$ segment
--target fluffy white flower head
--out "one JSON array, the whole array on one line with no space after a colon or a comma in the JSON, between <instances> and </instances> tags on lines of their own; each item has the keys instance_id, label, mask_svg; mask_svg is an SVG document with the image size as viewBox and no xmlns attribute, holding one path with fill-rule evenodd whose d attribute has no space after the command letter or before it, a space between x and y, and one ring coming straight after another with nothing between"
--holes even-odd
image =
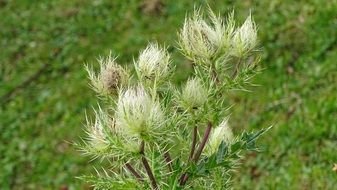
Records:
<instances>
[{"instance_id":1,"label":"fluffy white flower head","mask_svg":"<svg viewBox=\"0 0 337 190\"><path fill-rule=\"evenodd\" d=\"M228 117L221 122L219 126L214 129L211 134L208 145L206 149L206 153L210 155L216 152L222 141L223 141L227 144L231 144L234 138L232 131L228 124Z\"/></svg>"},{"instance_id":2,"label":"fluffy white flower head","mask_svg":"<svg viewBox=\"0 0 337 190\"><path fill-rule=\"evenodd\" d=\"M108 127L108 123L112 123L107 114L102 111L100 107L98 111L94 110L95 112L95 122L93 123L89 122L88 118L86 118L87 122L88 132L87 130L88 138L88 142L90 143L91 147L98 151L103 150L109 145L106 134L105 133L105 127Z\"/></svg>"},{"instance_id":3,"label":"fluffy white flower head","mask_svg":"<svg viewBox=\"0 0 337 190\"><path fill-rule=\"evenodd\" d=\"M165 48L161 48L158 44L154 43L150 43L145 50L143 50L140 54L138 59L135 64L136 70L138 75L141 80L150 81L154 81L154 80L158 81L165 78L169 73L170 56L166 49Z\"/></svg>"},{"instance_id":4,"label":"fluffy white flower head","mask_svg":"<svg viewBox=\"0 0 337 190\"><path fill-rule=\"evenodd\" d=\"M136 136L142 139L155 134L158 130L163 124L163 115L162 111L158 102L153 100L145 90L143 87L139 86L137 87L133 87L126 90L120 92L119 98L117 103L116 118L116 122L119 129L124 133L131 136Z\"/></svg>"},{"instance_id":5,"label":"fluffy white flower head","mask_svg":"<svg viewBox=\"0 0 337 190\"><path fill-rule=\"evenodd\" d=\"M225 49L229 47L230 43L230 39L232 36L234 25L232 17L227 20L227 25L225 25L223 21L220 17L215 15L210 9L209 12L209 16L210 24L208 24L206 20L203 19L203 17L198 10L195 10L193 17L189 18L186 18L182 29L179 34L179 44L181 49L186 56L192 60L199 59L209 59L216 54L221 52Z\"/></svg>"},{"instance_id":6,"label":"fluffy white flower head","mask_svg":"<svg viewBox=\"0 0 337 190\"><path fill-rule=\"evenodd\" d=\"M109 56L105 58L101 58L98 60L100 65L100 72L96 74L94 71L92 67L86 66L86 69L88 73L92 88L98 93L103 95L114 94L118 92L118 88L127 84L129 77L127 72L120 65L116 64L115 59L117 58L112 57L111 54Z\"/></svg>"},{"instance_id":7,"label":"fluffy white flower head","mask_svg":"<svg viewBox=\"0 0 337 190\"><path fill-rule=\"evenodd\" d=\"M189 79L186 84L182 91L181 96L181 101L182 107L188 110L195 109L203 105L207 100L207 95L208 95L207 91L204 87L201 80L197 78L191 78L193 79Z\"/></svg>"},{"instance_id":8,"label":"fluffy white flower head","mask_svg":"<svg viewBox=\"0 0 337 190\"><path fill-rule=\"evenodd\" d=\"M233 47L234 55L239 57L243 56L248 52L252 50L256 47L257 43L257 30L256 25L252 19L251 15L249 16L248 16L243 25L235 31L234 37L233 40Z\"/></svg>"}]
</instances>

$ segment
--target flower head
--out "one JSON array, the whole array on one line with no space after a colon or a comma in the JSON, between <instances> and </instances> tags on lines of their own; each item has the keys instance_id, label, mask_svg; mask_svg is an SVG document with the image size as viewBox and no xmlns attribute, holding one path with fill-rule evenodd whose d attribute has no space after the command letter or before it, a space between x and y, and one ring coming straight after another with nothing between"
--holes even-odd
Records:
<instances>
[{"instance_id":1,"label":"flower head","mask_svg":"<svg viewBox=\"0 0 337 190\"><path fill-rule=\"evenodd\" d=\"M208 24L206 20L205 21L197 9L192 18L186 18L182 29L179 34L180 39L179 42L180 47L184 54L189 58L193 60L200 59L209 59L219 53L223 53L228 48L230 44L230 40L233 32L234 24L232 17L227 20L227 25L225 25L222 19L214 14L210 9L209 12L209 16L210 24Z\"/></svg>"},{"instance_id":2,"label":"flower head","mask_svg":"<svg viewBox=\"0 0 337 190\"><path fill-rule=\"evenodd\" d=\"M87 121L88 132L87 130L88 137L88 141L91 147L97 151L100 151L106 149L108 145L109 147L109 142L107 138L107 130L111 129L109 125L113 123L109 117L105 112L104 113L100 107L99 110L94 110L95 114L95 122L93 123L89 122L88 118L86 119Z\"/></svg>"},{"instance_id":3,"label":"flower head","mask_svg":"<svg viewBox=\"0 0 337 190\"><path fill-rule=\"evenodd\" d=\"M129 77L127 72L119 65L115 63L115 58L114 58L110 55L106 58L102 58L98 60L100 65L100 71L97 75L91 67L87 66L86 69L89 75L89 80L90 78L92 88L98 93L103 95L116 94L119 88L127 84Z\"/></svg>"},{"instance_id":4,"label":"flower head","mask_svg":"<svg viewBox=\"0 0 337 190\"><path fill-rule=\"evenodd\" d=\"M189 79L183 89L181 95L181 106L186 109L188 110L195 109L201 106L207 101L207 97L208 95L207 91L204 87L201 80L197 78L191 78L193 79Z\"/></svg>"},{"instance_id":5,"label":"flower head","mask_svg":"<svg viewBox=\"0 0 337 190\"><path fill-rule=\"evenodd\" d=\"M90 122L87 117L87 139L83 145L79 145L82 150L84 154L93 156L93 158L114 158L117 162L121 160L129 158L135 153L139 152L139 139L132 136L126 136L120 133L117 129L115 120L110 117L106 111L103 111L100 106L97 111L94 108L95 116L95 122Z\"/></svg>"},{"instance_id":6,"label":"flower head","mask_svg":"<svg viewBox=\"0 0 337 190\"><path fill-rule=\"evenodd\" d=\"M223 141L227 144L231 144L232 143L234 138L233 135L232 131L228 124L228 118L226 118L226 119L222 121L218 127L213 130L210 137L208 146L206 149L206 153L210 155L216 152L222 141Z\"/></svg>"},{"instance_id":7,"label":"flower head","mask_svg":"<svg viewBox=\"0 0 337 190\"><path fill-rule=\"evenodd\" d=\"M162 111L158 102L153 100L145 90L142 86L138 86L120 92L119 98L117 103L116 118L117 125L122 132L131 136L136 136L144 140L150 136L156 133L159 128L163 125L164 120Z\"/></svg>"},{"instance_id":8,"label":"flower head","mask_svg":"<svg viewBox=\"0 0 337 190\"><path fill-rule=\"evenodd\" d=\"M169 66L170 62L170 56L165 48L161 48L158 44L152 43L148 45L146 49L141 52L138 59L135 63L136 70L138 75L141 80L148 81L152 81L156 80L157 82L163 79L167 76L168 76L170 70Z\"/></svg>"},{"instance_id":9,"label":"flower head","mask_svg":"<svg viewBox=\"0 0 337 190\"><path fill-rule=\"evenodd\" d=\"M257 44L257 30L256 25L253 20L251 15L247 17L247 18L242 26L236 30L234 35L233 42L233 47L234 55L239 57L243 56L247 53L255 48Z\"/></svg>"}]
</instances>

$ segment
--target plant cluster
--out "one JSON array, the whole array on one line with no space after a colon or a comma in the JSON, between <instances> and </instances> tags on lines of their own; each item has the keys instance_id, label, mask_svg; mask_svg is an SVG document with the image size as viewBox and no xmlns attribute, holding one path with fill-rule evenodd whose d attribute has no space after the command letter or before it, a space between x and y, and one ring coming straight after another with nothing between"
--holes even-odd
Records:
<instances>
[{"instance_id":1,"label":"plant cluster","mask_svg":"<svg viewBox=\"0 0 337 190\"><path fill-rule=\"evenodd\" d=\"M231 106L228 100L228 92L234 90L245 90L247 85L251 85L251 78L258 72L259 52L257 48L257 28L250 15L241 26L236 27L233 13L223 20L209 9L207 18L198 9L190 17L186 18L183 26L179 33L178 49L194 64L194 74L181 87L173 85L170 80L174 72L171 62L171 57L166 48L154 43L150 43L134 62L135 72L133 77L127 69L117 64L115 58L111 56L99 60L100 66L99 72L95 72L92 67L86 66L92 87L98 94L104 105L98 107L95 111L95 121L87 120L87 138L79 145L85 154L98 158L105 162L103 169L95 175L80 177L93 184L96 189L204 189L208 188L217 189L223 189L230 186L232 172L236 167L242 150L256 150L255 141L265 130L254 133L243 132L239 135L234 135L229 124L229 110Z\"/></svg>"}]
</instances>

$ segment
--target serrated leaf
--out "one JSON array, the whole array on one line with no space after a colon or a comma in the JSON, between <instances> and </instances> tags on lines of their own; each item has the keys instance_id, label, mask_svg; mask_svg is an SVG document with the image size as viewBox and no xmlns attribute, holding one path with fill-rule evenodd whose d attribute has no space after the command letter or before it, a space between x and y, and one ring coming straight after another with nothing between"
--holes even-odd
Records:
<instances>
[{"instance_id":1,"label":"serrated leaf","mask_svg":"<svg viewBox=\"0 0 337 190\"><path fill-rule=\"evenodd\" d=\"M218 149L216 156L216 163L218 163L218 164L223 161L224 157L226 156L228 152L228 148L224 141L222 141Z\"/></svg>"},{"instance_id":2,"label":"serrated leaf","mask_svg":"<svg viewBox=\"0 0 337 190\"><path fill-rule=\"evenodd\" d=\"M237 152L242 146L242 144L239 140L238 142L235 142L235 143L231 145L231 152Z\"/></svg>"}]
</instances>

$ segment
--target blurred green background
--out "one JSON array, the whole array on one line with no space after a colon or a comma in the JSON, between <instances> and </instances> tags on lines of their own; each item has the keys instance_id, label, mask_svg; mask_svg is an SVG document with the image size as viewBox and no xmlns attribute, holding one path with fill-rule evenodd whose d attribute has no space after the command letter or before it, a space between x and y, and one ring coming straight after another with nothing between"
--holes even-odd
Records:
<instances>
[{"instance_id":1,"label":"blurred green background","mask_svg":"<svg viewBox=\"0 0 337 190\"><path fill-rule=\"evenodd\" d=\"M56 0L35 1L23 0L0 0L0 179L0 189L88 189L91 188L74 177L93 171L87 158L82 156L71 143L78 141L83 134L84 111L91 113L91 106L96 104L97 100L94 92L89 89L87 77L83 67L85 63L94 63L98 55L108 55L110 50L118 56L118 62L122 64L132 64L132 60L148 42L154 41L171 46L169 50L173 55L177 69L175 80L179 84L190 75L191 67L175 48L178 30L182 25L185 14L192 11L194 6L204 6L208 3L213 10L225 16L233 9L240 24L251 11L259 28L260 45L263 53L262 66L266 70L253 81L259 85L250 93L236 93L229 97L234 104L231 125L237 132L243 129L253 130L274 125L276 126L260 139L261 153L247 153L234 179L234 189L333 189L337 187L337 173L332 171L333 163L337 162L337 12L337 0L255 0L240 1L228 0L207 1L171 0Z\"/></svg>"}]
</instances>

